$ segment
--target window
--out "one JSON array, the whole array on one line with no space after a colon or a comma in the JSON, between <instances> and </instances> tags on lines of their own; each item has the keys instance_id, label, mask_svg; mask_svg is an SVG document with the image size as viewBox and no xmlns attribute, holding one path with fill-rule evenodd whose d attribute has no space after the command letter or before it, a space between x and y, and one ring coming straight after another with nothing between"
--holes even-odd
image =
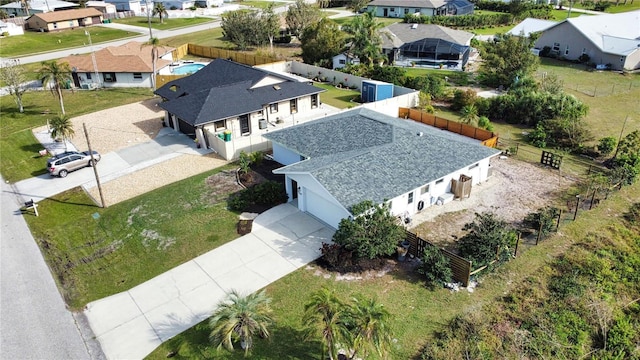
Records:
<instances>
[{"instance_id":1,"label":"window","mask_svg":"<svg viewBox=\"0 0 640 360\"><path fill-rule=\"evenodd\" d=\"M249 120L249 116L247 115L242 115L239 117L241 133L242 135L246 135L250 134Z\"/></svg>"},{"instance_id":2,"label":"window","mask_svg":"<svg viewBox=\"0 0 640 360\"><path fill-rule=\"evenodd\" d=\"M395 12L395 8L390 8L390 12Z\"/></svg>"},{"instance_id":3,"label":"window","mask_svg":"<svg viewBox=\"0 0 640 360\"><path fill-rule=\"evenodd\" d=\"M346 64L346 59L339 59L339 64L344 65Z\"/></svg>"},{"instance_id":4,"label":"window","mask_svg":"<svg viewBox=\"0 0 640 360\"><path fill-rule=\"evenodd\" d=\"M297 99L294 99L290 100L290 111L292 114L297 113Z\"/></svg>"},{"instance_id":5,"label":"window","mask_svg":"<svg viewBox=\"0 0 640 360\"><path fill-rule=\"evenodd\" d=\"M429 192L429 185L427 185L423 187L421 189L421 195Z\"/></svg>"},{"instance_id":6,"label":"window","mask_svg":"<svg viewBox=\"0 0 640 360\"><path fill-rule=\"evenodd\" d=\"M404 12L405 15L409 13L409 9L407 7L406 9L405 7Z\"/></svg>"},{"instance_id":7,"label":"window","mask_svg":"<svg viewBox=\"0 0 640 360\"><path fill-rule=\"evenodd\" d=\"M440 184L444 182L444 179L440 179L436 181L436 184Z\"/></svg>"},{"instance_id":8,"label":"window","mask_svg":"<svg viewBox=\"0 0 640 360\"><path fill-rule=\"evenodd\" d=\"M54 29L57 29L58 27L57 22L55 22L52 24Z\"/></svg>"},{"instance_id":9,"label":"window","mask_svg":"<svg viewBox=\"0 0 640 360\"><path fill-rule=\"evenodd\" d=\"M133 78L139 80L143 79L142 78L142 73L133 73Z\"/></svg>"},{"instance_id":10,"label":"window","mask_svg":"<svg viewBox=\"0 0 640 360\"><path fill-rule=\"evenodd\" d=\"M565 50L564 54L567 55L569 54L569 45L567 45L565 49Z\"/></svg>"},{"instance_id":11,"label":"window","mask_svg":"<svg viewBox=\"0 0 640 360\"><path fill-rule=\"evenodd\" d=\"M92 78L92 74L90 73L86 73L86 78L89 80L93 79Z\"/></svg>"},{"instance_id":12,"label":"window","mask_svg":"<svg viewBox=\"0 0 640 360\"><path fill-rule=\"evenodd\" d=\"M74 25L74 21L69 21L69 27L73 27Z\"/></svg>"},{"instance_id":13,"label":"window","mask_svg":"<svg viewBox=\"0 0 640 360\"><path fill-rule=\"evenodd\" d=\"M552 50L557 52L560 51L560 44L558 43L554 43Z\"/></svg>"},{"instance_id":14,"label":"window","mask_svg":"<svg viewBox=\"0 0 640 360\"><path fill-rule=\"evenodd\" d=\"M278 104L276 103L272 104L270 104L269 107L270 113L277 113L278 111Z\"/></svg>"},{"instance_id":15,"label":"window","mask_svg":"<svg viewBox=\"0 0 640 360\"><path fill-rule=\"evenodd\" d=\"M620 58L620 62L624 63L625 59L625 57L624 56Z\"/></svg>"},{"instance_id":16,"label":"window","mask_svg":"<svg viewBox=\"0 0 640 360\"><path fill-rule=\"evenodd\" d=\"M317 108L318 106L318 94L312 94L311 97L311 107L313 108Z\"/></svg>"},{"instance_id":17,"label":"window","mask_svg":"<svg viewBox=\"0 0 640 360\"><path fill-rule=\"evenodd\" d=\"M471 170L478 167L479 165L479 163L477 163L473 165L468 168L468 170Z\"/></svg>"},{"instance_id":18,"label":"window","mask_svg":"<svg viewBox=\"0 0 640 360\"><path fill-rule=\"evenodd\" d=\"M220 131L226 129L226 127L225 120L222 120L214 122L214 127L215 131Z\"/></svg>"},{"instance_id":19,"label":"window","mask_svg":"<svg viewBox=\"0 0 640 360\"><path fill-rule=\"evenodd\" d=\"M411 193L408 194L408 204L414 203L413 202L414 198L413 195L414 195L412 191Z\"/></svg>"},{"instance_id":20,"label":"window","mask_svg":"<svg viewBox=\"0 0 640 360\"><path fill-rule=\"evenodd\" d=\"M582 54L587 54L587 49L585 48L582 49Z\"/></svg>"},{"instance_id":21,"label":"window","mask_svg":"<svg viewBox=\"0 0 640 360\"><path fill-rule=\"evenodd\" d=\"M103 73L103 78L104 82L116 82L116 77L115 73L111 72L109 73Z\"/></svg>"}]
</instances>

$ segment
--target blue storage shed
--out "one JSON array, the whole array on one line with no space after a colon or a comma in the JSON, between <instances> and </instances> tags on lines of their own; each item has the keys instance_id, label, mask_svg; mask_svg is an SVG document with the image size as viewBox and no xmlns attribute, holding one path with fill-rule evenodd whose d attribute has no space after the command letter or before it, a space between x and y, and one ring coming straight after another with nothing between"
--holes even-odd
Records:
<instances>
[{"instance_id":1,"label":"blue storage shed","mask_svg":"<svg viewBox=\"0 0 640 360\"><path fill-rule=\"evenodd\" d=\"M373 102L388 99L393 97L393 89L394 85L389 83L373 80L363 80L361 88L361 98L363 102Z\"/></svg>"}]
</instances>

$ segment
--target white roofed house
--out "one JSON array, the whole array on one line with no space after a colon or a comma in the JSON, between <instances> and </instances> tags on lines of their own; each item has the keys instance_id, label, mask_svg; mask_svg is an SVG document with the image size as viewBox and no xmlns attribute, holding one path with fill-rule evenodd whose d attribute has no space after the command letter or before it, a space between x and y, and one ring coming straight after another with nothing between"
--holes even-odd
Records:
<instances>
[{"instance_id":1,"label":"white roofed house","mask_svg":"<svg viewBox=\"0 0 640 360\"><path fill-rule=\"evenodd\" d=\"M380 17L402 18L406 15L422 15L426 16L449 15L462 15L473 14L474 8L474 4L466 0L374 0L367 5L367 11L375 11L375 16Z\"/></svg>"},{"instance_id":2,"label":"white roofed house","mask_svg":"<svg viewBox=\"0 0 640 360\"><path fill-rule=\"evenodd\" d=\"M586 15L575 18L569 18L545 30L535 43L535 47L541 50L547 47L551 50L551 55L568 60L578 60L583 54L589 56L589 62L595 64L598 68L605 67L615 70L640 70L640 10L618 14Z\"/></svg>"},{"instance_id":3,"label":"white roofed house","mask_svg":"<svg viewBox=\"0 0 640 360\"><path fill-rule=\"evenodd\" d=\"M9 3L0 6L0 8L6 11L9 15L13 15L19 17L27 16L37 14L70 9L79 8L79 4L76 3L58 0L30 0L28 3L29 9L28 14L21 1L16 1Z\"/></svg>"}]
</instances>

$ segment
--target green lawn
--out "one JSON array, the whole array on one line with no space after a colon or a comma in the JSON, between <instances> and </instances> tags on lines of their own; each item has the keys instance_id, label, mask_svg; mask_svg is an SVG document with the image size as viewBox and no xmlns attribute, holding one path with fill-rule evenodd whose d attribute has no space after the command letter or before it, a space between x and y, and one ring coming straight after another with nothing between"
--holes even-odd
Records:
<instances>
[{"instance_id":1,"label":"green lawn","mask_svg":"<svg viewBox=\"0 0 640 360\"><path fill-rule=\"evenodd\" d=\"M195 18L164 18L161 24L159 18L155 17L151 19L151 25L152 29L162 30L166 30L197 25L202 23L213 22L212 18L193 17ZM118 23L148 28L148 21L147 17L130 17L128 18L114 19L113 22Z\"/></svg>"},{"instance_id":2,"label":"green lawn","mask_svg":"<svg viewBox=\"0 0 640 360\"><path fill-rule=\"evenodd\" d=\"M234 2L240 5L247 6L260 9L266 9L269 4L273 2L270 1L241 1L237 2ZM274 1L276 7L278 7L288 3L286 2L282 2Z\"/></svg>"},{"instance_id":3,"label":"green lawn","mask_svg":"<svg viewBox=\"0 0 640 360\"><path fill-rule=\"evenodd\" d=\"M328 84L314 83L314 86L322 88L328 90L320 94L321 102L341 109L350 108L359 104L350 101L355 98L360 96L360 92L354 90L346 89L339 89L332 85Z\"/></svg>"},{"instance_id":4,"label":"green lawn","mask_svg":"<svg viewBox=\"0 0 640 360\"><path fill-rule=\"evenodd\" d=\"M9 96L0 97L0 107L2 111L0 126L0 171L6 181L14 182L37 175L45 173L45 159L38 155L38 151L42 149L42 145L36 140L31 131L32 128L46 125L46 121L56 115L60 111L59 102L51 92L28 92L23 96L24 113L19 113L13 97ZM72 117L112 107L147 99L152 96L150 89L128 88L94 91L63 91L65 107L68 116ZM82 136L81 129L75 129L77 136Z\"/></svg>"},{"instance_id":5,"label":"green lawn","mask_svg":"<svg viewBox=\"0 0 640 360\"><path fill-rule=\"evenodd\" d=\"M139 36L139 33L107 28L99 26L95 26L85 29L75 29L56 32L39 32L25 31L24 35L18 36L12 36L2 39L2 46L0 46L0 57L13 57L46 52L84 46L88 46L89 42L88 38L85 34L85 30L90 31L92 43L94 44L131 37Z\"/></svg>"},{"instance_id":6,"label":"green lawn","mask_svg":"<svg viewBox=\"0 0 640 360\"><path fill-rule=\"evenodd\" d=\"M232 167L228 166L195 176L104 209L96 207L81 189L71 190L39 203L39 217L29 216L25 217L37 242L40 246L67 303L72 309L80 309L89 302L129 289L166 271L236 238L237 214L227 210L226 195L220 196L205 180L209 175Z\"/></svg>"},{"instance_id":7,"label":"green lawn","mask_svg":"<svg viewBox=\"0 0 640 360\"><path fill-rule=\"evenodd\" d=\"M224 39L222 28L214 28L214 29L191 33L169 38L161 39L162 44L174 47L189 43L205 46L211 46L223 48L235 48L234 44Z\"/></svg>"}]
</instances>

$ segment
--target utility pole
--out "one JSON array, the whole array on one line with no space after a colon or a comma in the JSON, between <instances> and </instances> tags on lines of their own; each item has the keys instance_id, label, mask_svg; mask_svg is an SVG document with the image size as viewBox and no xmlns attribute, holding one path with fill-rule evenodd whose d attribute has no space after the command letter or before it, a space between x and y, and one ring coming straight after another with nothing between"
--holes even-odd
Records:
<instances>
[{"instance_id":1,"label":"utility pole","mask_svg":"<svg viewBox=\"0 0 640 360\"><path fill-rule=\"evenodd\" d=\"M83 127L85 135L87 141L88 149L90 154L92 166L94 173L96 181L100 196L100 207L104 208L105 207L105 203L101 186L97 170L97 163L94 158L92 149L90 143L88 132L86 127L86 123L83 123Z\"/></svg>"},{"instance_id":2,"label":"utility pole","mask_svg":"<svg viewBox=\"0 0 640 360\"><path fill-rule=\"evenodd\" d=\"M89 43L91 52L93 68L94 68L94 77L93 82L96 86L96 88L100 87L100 83L98 70L97 63L94 50L92 44L91 36L89 31L85 30L85 35L88 36Z\"/></svg>"}]
</instances>

